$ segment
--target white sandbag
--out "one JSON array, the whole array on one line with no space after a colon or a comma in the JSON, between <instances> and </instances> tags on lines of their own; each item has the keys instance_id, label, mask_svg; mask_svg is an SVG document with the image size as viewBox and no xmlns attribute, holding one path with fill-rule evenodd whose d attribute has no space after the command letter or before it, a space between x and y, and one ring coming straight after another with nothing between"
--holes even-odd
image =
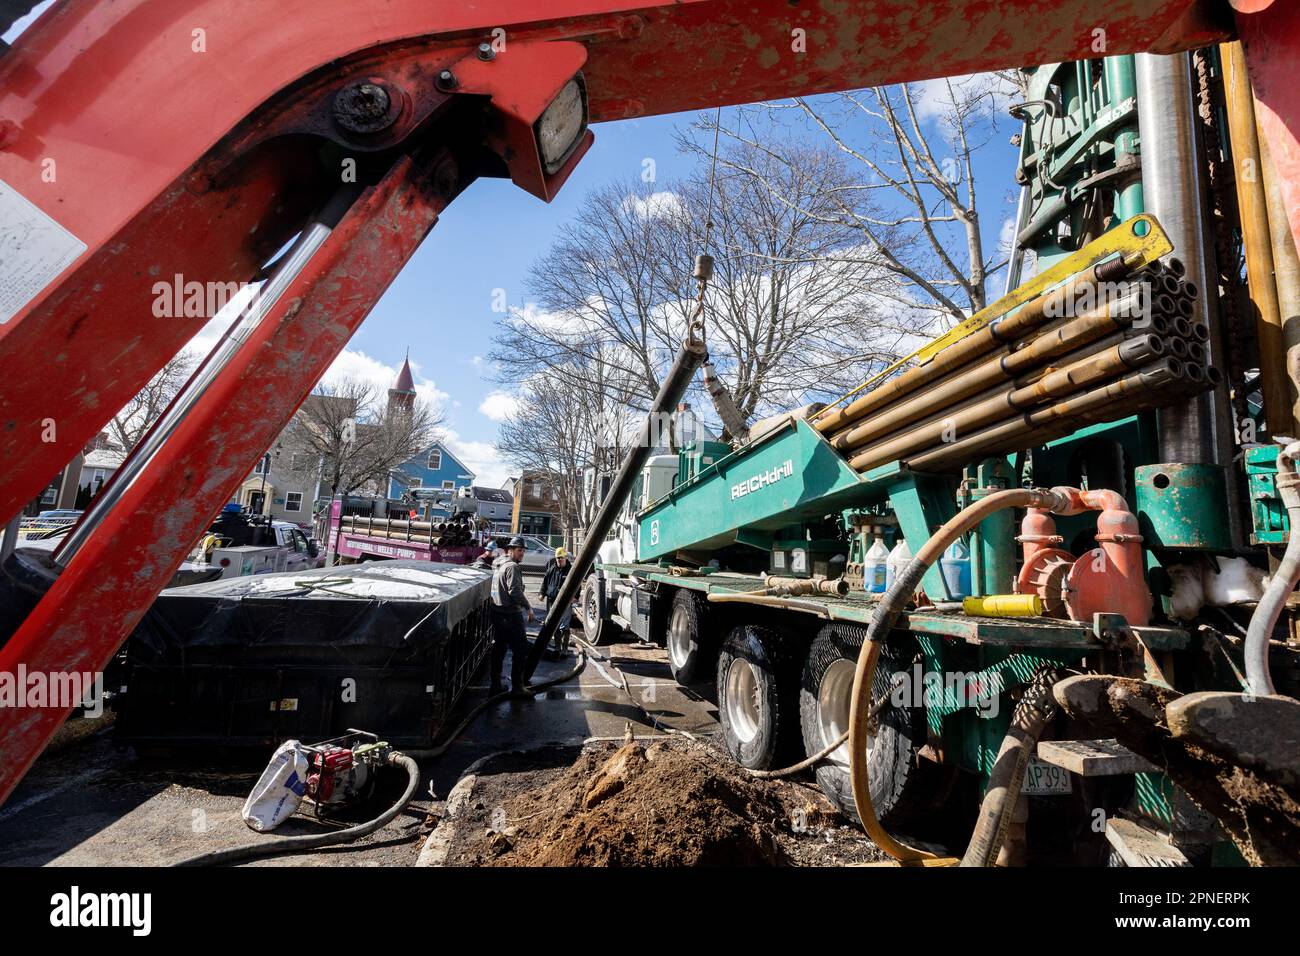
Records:
<instances>
[{"instance_id":1,"label":"white sandbag","mask_svg":"<svg viewBox=\"0 0 1300 956\"><path fill-rule=\"evenodd\" d=\"M279 747L248 797L242 809L242 816L247 826L256 831L263 832L275 829L295 812L304 796L309 760L298 740L288 740Z\"/></svg>"},{"instance_id":2,"label":"white sandbag","mask_svg":"<svg viewBox=\"0 0 1300 956\"><path fill-rule=\"evenodd\" d=\"M1256 567L1243 557L1221 558L1216 561L1219 569L1217 573L1207 567L1204 577L1204 587L1206 603L1215 606L1224 606L1256 603L1263 597L1266 575L1264 570Z\"/></svg>"}]
</instances>

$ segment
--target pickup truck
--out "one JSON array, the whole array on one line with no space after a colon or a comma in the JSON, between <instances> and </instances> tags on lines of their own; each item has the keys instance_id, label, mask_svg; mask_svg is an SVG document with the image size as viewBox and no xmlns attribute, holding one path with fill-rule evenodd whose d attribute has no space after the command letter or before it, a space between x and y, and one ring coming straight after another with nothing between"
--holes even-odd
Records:
<instances>
[{"instance_id":1,"label":"pickup truck","mask_svg":"<svg viewBox=\"0 0 1300 956\"><path fill-rule=\"evenodd\" d=\"M206 580L285 571L294 571L322 566L323 558L316 543L297 525L283 521L271 521L269 525L254 526L255 535L251 542L226 538L215 526L199 543L184 567L196 572L206 567L216 573L200 576L199 580Z\"/></svg>"}]
</instances>

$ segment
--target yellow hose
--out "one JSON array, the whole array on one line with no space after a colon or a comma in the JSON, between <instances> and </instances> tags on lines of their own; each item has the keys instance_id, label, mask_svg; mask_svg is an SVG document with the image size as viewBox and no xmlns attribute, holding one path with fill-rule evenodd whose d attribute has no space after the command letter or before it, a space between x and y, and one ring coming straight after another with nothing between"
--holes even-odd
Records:
<instances>
[{"instance_id":1,"label":"yellow hose","mask_svg":"<svg viewBox=\"0 0 1300 956\"><path fill-rule=\"evenodd\" d=\"M857 662L852 693L849 739L851 784L856 808L864 829L874 843L896 860L906 864L918 864L941 859L935 854L907 846L894 839L882 826L874 810L870 795L865 742L870 718L870 692L882 646L881 641L864 641Z\"/></svg>"},{"instance_id":2,"label":"yellow hose","mask_svg":"<svg viewBox=\"0 0 1300 956\"><path fill-rule=\"evenodd\" d=\"M879 847L899 862L909 865L954 865L957 861L900 843L884 830L874 810L870 793L866 743L871 715L871 689L883 643L924 573L954 540L995 512L1009 508L1041 508L1058 514L1073 513L1079 508L1077 490L1067 488L1045 489L1017 489L995 492L965 508L933 534L895 581L877 607L857 660L851 698L849 740L851 786L857 811L866 833Z\"/></svg>"}]
</instances>

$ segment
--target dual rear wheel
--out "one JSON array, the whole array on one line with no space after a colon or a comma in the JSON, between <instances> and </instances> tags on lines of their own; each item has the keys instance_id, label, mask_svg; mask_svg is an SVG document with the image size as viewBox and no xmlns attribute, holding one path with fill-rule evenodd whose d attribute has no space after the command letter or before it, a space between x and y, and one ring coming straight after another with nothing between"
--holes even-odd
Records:
<instances>
[{"instance_id":1,"label":"dual rear wheel","mask_svg":"<svg viewBox=\"0 0 1300 956\"><path fill-rule=\"evenodd\" d=\"M857 657L866 632L864 627L831 623L821 628L809 646L797 635L750 623L737 626L729 633L719 653L716 673L719 715L724 744L735 760L749 769L772 769L790 765L827 747L848 730L851 696ZM885 647L873 681L874 716L867 741L869 785L876 814L887 827L907 823L928 805L935 783L930 764L918 755L927 738L923 706L896 706L890 699L896 673L909 669L915 652L905 641ZM814 772L820 789L847 816L859 823L851 787L847 741L816 765Z\"/></svg>"}]
</instances>

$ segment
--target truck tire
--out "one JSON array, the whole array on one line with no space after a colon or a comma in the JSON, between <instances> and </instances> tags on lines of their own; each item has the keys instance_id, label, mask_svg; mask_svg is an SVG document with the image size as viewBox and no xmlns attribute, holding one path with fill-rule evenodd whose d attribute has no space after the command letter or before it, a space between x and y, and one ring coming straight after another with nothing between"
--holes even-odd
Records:
<instances>
[{"instance_id":1,"label":"truck tire","mask_svg":"<svg viewBox=\"0 0 1300 956\"><path fill-rule=\"evenodd\" d=\"M927 740L924 707L900 708L889 705L878 715L875 734L869 739L868 774L873 806L882 824L888 827L904 824L926 809L935 784L934 775L926 773L928 762L917 755ZM805 753L809 756L822 750L848 729L851 694L858 653L867 632L864 627L831 622L821 629L809 649L800 688L800 720ZM848 746L847 742L816 766L815 774L819 787L841 812L860 825L850 782ZM893 673L909 669L916 651L910 640L897 642L891 638L884 648L874 676L873 699L877 700L890 689Z\"/></svg>"},{"instance_id":2,"label":"truck tire","mask_svg":"<svg viewBox=\"0 0 1300 956\"><path fill-rule=\"evenodd\" d=\"M676 593L669 611L665 640L671 669L674 677L679 685L688 686L704 680L711 671L708 646L704 636L704 629L708 619L706 602L699 593L680 588Z\"/></svg>"},{"instance_id":3,"label":"truck tire","mask_svg":"<svg viewBox=\"0 0 1300 956\"><path fill-rule=\"evenodd\" d=\"M779 631L745 623L733 629L725 641L718 656L716 689L724 746L736 761L746 768L758 770L783 766L782 762L798 751L798 686L797 657Z\"/></svg>"},{"instance_id":4,"label":"truck tire","mask_svg":"<svg viewBox=\"0 0 1300 956\"><path fill-rule=\"evenodd\" d=\"M601 616L597 588L597 578L591 574L584 584L582 591L582 621L585 641L593 645L599 645L612 641L619 630L614 622Z\"/></svg>"}]
</instances>

